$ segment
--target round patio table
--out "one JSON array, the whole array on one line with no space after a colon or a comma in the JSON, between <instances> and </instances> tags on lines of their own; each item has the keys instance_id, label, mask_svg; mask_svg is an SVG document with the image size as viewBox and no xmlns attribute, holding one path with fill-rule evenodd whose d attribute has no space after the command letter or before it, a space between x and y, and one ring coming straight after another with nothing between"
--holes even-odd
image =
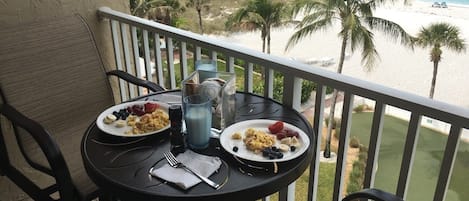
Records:
<instances>
[{"instance_id":1,"label":"round patio table","mask_svg":"<svg viewBox=\"0 0 469 201\"><path fill-rule=\"evenodd\" d=\"M112 136L103 132L93 122L88 129L83 137L81 150L85 168L91 179L105 192L122 200L144 200L148 201L155 200L175 201L184 200L214 200L218 201L243 200L255 200L272 194L286 187L300 177L312 160L314 148L315 136L309 123L300 113L273 100L249 93L236 92L236 115L235 122L254 119L265 119L280 120L291 124L303 130L310 137L310 146L302 155L289 161L275 163L258 163L239 159L233 156L223 149L216 138L211 139L209 148L197 152L202 154L221 157L222 164L219 170L209 178L223 185L218 191L201 182L188 190L184 190L168 182L149 175L149 168L160 166L165 163L163 152L170 150L169 135L169 129L164 132L149 136L128 138ZM152 94L141 97L137 100L155 100L165 102L173 102L175 95L180 95L180 91L167 91L160 93Z\"/></svg>"}]
</instances>

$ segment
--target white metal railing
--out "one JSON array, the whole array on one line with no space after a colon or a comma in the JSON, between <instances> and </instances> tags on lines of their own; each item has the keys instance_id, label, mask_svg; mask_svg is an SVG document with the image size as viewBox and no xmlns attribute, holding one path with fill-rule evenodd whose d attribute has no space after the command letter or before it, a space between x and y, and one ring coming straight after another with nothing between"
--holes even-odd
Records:
<instances>
[{"instance_id":1,"label":"white metal railing","mask_svg":"<svg viewBox=\"0 0 469 201\"><path fill-rule=\"evenodd\" d=\"M373 187L374 183L376 166L380 145L381 134L386 106L393 106L407 111L411 113L396 192L398 196L405 198L407 191L422 117L428 117L448 123L450 128L433 200L440 201L445 199L453 166L455 159L462 129L469 129L469 110L361 80L317 68L312 68L308 65L244 48L231 44L207 38L201 35L153 22L110 9L106 7L101 7L98 12L101 17L110 22L114 47L117 68L129 72L136 72L136 76L145 76L149 80L171 89L177 88L176 83L174 50L178 48L181 71L180 80L188 75L188 62L187 53L192 52L194 60L201 58L202 50L207 50L207 56L215 59L221 55L225 55L226 71L233 72L235 65L234 59L245 61L244 71L245 75L244 91L253 92L253 65L263 66L265 78L264 97L272 97L274 72L280 73L284 76L283 85L284 86L282 103L295 109L300 109L301 79L313 81L318 85L316 92L313 128L317 135L315 147L315 157L310 166L310 174L308 192L308 200L315 201L317 195L320 144L324 117L325 97L326 86L334 88L344 93L342 120L339 141L338 155L333 193L333 201L338 201L343 195L342 191L344 184L344 173L351 121L351 117L354 97L359 96L375 101L375 106L370 138L364 183L365 188ZM125 100L142 93L120 83L122 98ZM280 200L294 200L294 183L281 191ZM139 71L140 62L139 57L144 57L145 71ZM154 57L156 71L152 71L151 61ZM162 51L164 49L166 61L162 61ZM150 51L150 42L153 38L153 50ZM142 38L138 39L137 34L140 30ZM156 74L156 79L152 79L152 74ZM161 49L163 41L165 47Z\"/></svg>"}]
</instances>

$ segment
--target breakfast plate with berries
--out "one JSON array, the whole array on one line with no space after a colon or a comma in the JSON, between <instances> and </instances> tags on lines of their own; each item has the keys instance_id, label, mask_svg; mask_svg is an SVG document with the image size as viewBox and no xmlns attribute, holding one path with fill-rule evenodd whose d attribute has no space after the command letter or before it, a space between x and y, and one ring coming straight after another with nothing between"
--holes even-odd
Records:
<instances>
[{"instance_id":1,"label":"breakfast plate with berries","mask_svg":"<svg viewBox=\"0 0 469 201\"><path fill-rule=\"evenodd\" d=\"M288 123L280 121L264 119L258 119L256 120L249 120L236 123L224 129L220 137L220 142L223 148L228 152L240 158L258 162L281 162L291 160L303 154L308 149L310 142L308 135L303 131L297 127Z\"/></svg>"},{"instance_id":2,"label":"breakfast plate with berries","mask_svg":"<svg viewBox=\"0 0 469 201\"><path fill-rule=\"evenodd\" d=\"M169 128L170 126L168 111L169 105L163 102L151 101L134 101L120 104L110 107L101 113L96 120L97 127L106 133L117 136L128 137L140 137L155 134L163 131Z\"/></svg>"}]
</instances>

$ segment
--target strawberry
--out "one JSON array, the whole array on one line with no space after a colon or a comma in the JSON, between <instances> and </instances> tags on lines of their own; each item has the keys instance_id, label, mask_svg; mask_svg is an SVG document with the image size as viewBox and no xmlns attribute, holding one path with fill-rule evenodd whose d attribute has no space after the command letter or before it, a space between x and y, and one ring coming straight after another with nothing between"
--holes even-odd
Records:
<instances>
[{"instance_id":1,"label":"strawberry","mask_svg":"<svg viewBox=\"0 0 469 201\"><path fill-rule=\"evenodd\" d=\"M269 131L273 134L275 134L283 130L284 126L284 123L280 121L278 121L268 127Z\"/></svg>"},{"instance_id":2,"label":"strawberry","mask_svg":"<svg viewBox=\"0 0 469 201\"><path fill-rule=\"evenodd\" d=\"M145 113L151 113L155 111L159 106L158 104L149 102L144 104L144 109Z\"/></svg>"}]
</instances>

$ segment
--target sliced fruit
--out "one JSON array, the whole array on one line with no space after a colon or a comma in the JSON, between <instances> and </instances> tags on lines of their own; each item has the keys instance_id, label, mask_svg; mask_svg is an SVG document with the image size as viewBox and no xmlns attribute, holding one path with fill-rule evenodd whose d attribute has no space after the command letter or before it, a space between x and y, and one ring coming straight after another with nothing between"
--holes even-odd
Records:
<instances>
[{"instance_id":1,"label":"sliced fruit","mask_svg":"<svg viewBox=\"0 0 469 201\"><path fill-rule=\"evenodd\" d=\"M268 127L269 131L273 134L277 134L278 132L282 131L284 127L284 123L280 121L278 121Z\"/></svg>"},{"instance_id":2,"label":"sliced fruit","mask_svg":"<svg viewBox=\"0 0 469 201\"><path fill-rule=\"evenodd\" d=\"M148 102L144 104L144 107L145 113L151 113L155 111L159 106L159 105L155 103Z\"/></svg>"}]
</instances>

